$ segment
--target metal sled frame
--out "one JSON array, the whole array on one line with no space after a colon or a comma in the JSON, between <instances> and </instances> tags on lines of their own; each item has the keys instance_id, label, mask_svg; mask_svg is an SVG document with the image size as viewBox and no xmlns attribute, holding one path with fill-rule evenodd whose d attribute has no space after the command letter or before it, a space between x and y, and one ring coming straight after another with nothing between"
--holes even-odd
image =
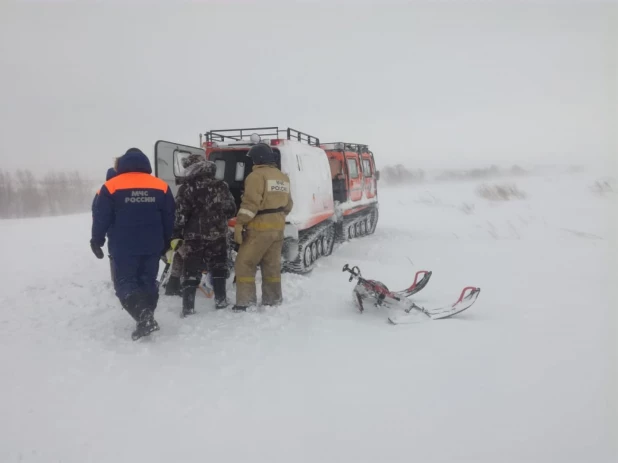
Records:
<instances>
[{"instance_id":1,"label":"metal sled frame","mask_svg":"<svg viewBox=\"0 0 618 463\"><path fill-rule=\"evenodd\" d=\"M393 316L389 317L389 321L394 324L410 322L412 311L422 314L433 320L448 318L465 310L474 304L480 293L480 288L471 286L464 287L458 299L452 304L440 307L426 308L418 305L406 298L424 289L431 276L432 272L423 270L416 272L414 282L407 290L391 292L383 283L363 278L359 268L355 266L351 268L346 264L341 271L350 273L349 282L356 278L357 282L353 291L356 305L361 313L365 310L364 299L372 298L375 307L385 307L391 309L397 309L401 311L401 317Z\"/></svg>"}]
</instances>

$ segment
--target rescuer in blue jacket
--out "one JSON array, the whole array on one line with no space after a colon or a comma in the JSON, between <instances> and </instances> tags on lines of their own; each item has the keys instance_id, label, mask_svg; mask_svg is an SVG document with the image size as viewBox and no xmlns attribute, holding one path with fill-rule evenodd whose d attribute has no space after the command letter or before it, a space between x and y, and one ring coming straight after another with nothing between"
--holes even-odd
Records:
<instances>
[{"instance_id":1,"label":"rescuer in blue jacket","mask_svg":"<svg viewBox=\"0 0 618 463\"><path fill-rule=\"evenodd\" d=\"M102 259L104 255L101 249L105 242L105 235L112 229L109 245L109 250L114 259L116 276L116 293L123 307L137 321L137 327L132 336L134 340L160 329L153 316L158 302L158 289L156 283L160 257L169 247L173 228L175 212L175 204L172 192L165 182L151 175L152 169L148 158L138 148L130 148L118 161L116 170L118 175L107 181L100 190L94 206L91 245L91 249L98 259Z\"/></svg>"}]
</instances>

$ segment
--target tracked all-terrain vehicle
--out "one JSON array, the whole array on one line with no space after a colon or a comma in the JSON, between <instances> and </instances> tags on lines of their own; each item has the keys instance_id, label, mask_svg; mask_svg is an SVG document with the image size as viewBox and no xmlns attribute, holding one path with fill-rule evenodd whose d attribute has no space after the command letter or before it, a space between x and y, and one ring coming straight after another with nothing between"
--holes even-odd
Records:
<instances>
[{"instance_id":1,"label":"tracked all-terrain vehicle","mask_svg":"<svg viewBox=\"0 0 618 463\"><path fill-rule=\"evenodd\" d=\"M200 148L159 140L155 146L155 175L168 183L175 194L184 175L181 160L191 154L202 154L217 165L216 177L227 182L239 208L244 186L244 180L252 171L252 161L246 154L253 145L260 142L269 144L275 153L277 165L290 178L293 209L287 218L283 256L283 270L301 273L309 272L319 257L331 254L336 242L372 234L376 228L378 220L378 193L377 182L379 178L373 154L366 145L346 142L321 143L318 138L291 128L263 127L255 128L212 130L200 136ZM236 219L232 219L229 224L232 229Z\"/></svg>"}]
</instances>

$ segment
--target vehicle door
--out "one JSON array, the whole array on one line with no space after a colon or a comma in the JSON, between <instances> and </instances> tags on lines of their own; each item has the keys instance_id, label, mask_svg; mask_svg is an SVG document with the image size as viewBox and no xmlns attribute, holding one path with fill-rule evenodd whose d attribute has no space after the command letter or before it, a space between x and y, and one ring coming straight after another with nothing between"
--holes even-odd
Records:
<instances>
[{"instance_id":1,"label":"vehicle door","mask_svg":"<svg viewBox=\"0 0 618 463\"><path fill-rule=\"evenodd\" d=\"M193 154L198 154L202 156L206 159L206 154L203 148L191 146L160 140L155 143L155 161L154 172L155 176L166 182L175 196L182 181L185 175L185 170L182 165L182 160L187 157Z\"/></svg>"},{"instance_id":2,"label":"vehicle door","mask_svg":"<svg viewBox=\"0 0 618 463\"><path fill-rule=\"evenodd\" d=\"M374 198L377 193L377 187L376 178L374 174L374 167L371 161L371 159L368 155L361 158L364 181L364 188L365 194L367 198Z\"/></svg>"},{"instance_id":3,"label":"vehicle door","mask_svg":"<svg viewBox=\"0 0 618 463\"><path fill-rule=\"evenodd\" d=\"M362 198L363 184L363 180L361 168L360 168L358 155L350 153L346 155L346 162L348 177L348 183L349 199L352 201L357 201Z\"/></svg>"}]
</instances>

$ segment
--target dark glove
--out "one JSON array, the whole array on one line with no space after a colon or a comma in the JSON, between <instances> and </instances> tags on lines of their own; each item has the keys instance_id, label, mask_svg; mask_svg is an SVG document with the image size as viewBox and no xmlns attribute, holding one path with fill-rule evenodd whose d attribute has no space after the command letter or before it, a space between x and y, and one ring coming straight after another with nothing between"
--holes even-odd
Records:
<instances>
[{"instance_id":1,"label":"dark glove","mask_svg":"<svg viewBox=\"0 0 618 463\"><path fill-rule=\"evenodd\" d=\"M94 254L98 259L102 259L104 258L104 254L101 248L101 246L99 246L91 241L90 245L91 247L91 249Z\"/></svg>"}]
</instances>

